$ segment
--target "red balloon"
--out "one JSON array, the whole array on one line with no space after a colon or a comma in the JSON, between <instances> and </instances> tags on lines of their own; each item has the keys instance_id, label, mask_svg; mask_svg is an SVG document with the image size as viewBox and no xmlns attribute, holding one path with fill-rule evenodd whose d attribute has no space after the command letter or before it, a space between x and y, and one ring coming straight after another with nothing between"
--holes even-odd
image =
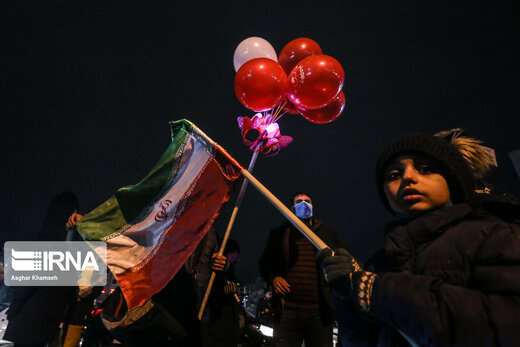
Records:
<instances>
[{"instance_id":1,"label":"red balloon","mask_svg":"<svg viewBox=\"0 0 520 347\"><path fill-rule=\"evenodd\" d=\"M288 43L281 51L279 55L278 60L279 64L284 68L285 72L289 75L295 65L303 59L309 56L323 53L318 43L308 38L298 38Z\"/></svg>"},{"instance_id":2,"label":"red balloon","mask_svg":"<svg viewBox=\"0 0 520 347\"><path fill-rule=\"evenodd\" d=\"M287 91L287 97L296 107L308 110L322 108L332 101L338 95L342 88L344 83L344 71L340 63L332 57L325 55L314 55L303 59L294 67L289 76L289 87Z\"/></svg>"},{"instance_id":3,"label":"red balloon","mask_svg":"<svg viewBox=\"0 0 520 347\"><path fill-rule=\"evenodd\" d=\"M267 58L255 58L243 64L237 72L234 82L235 92L238 99L245 107L253 111L260 112L269 110L280 104L284 97L288 84L287 76L282 67L276 62Z\"/></svg>"},{"instance_id":4,"label":"red balloon","mask_svg":"<svg viewBox=\"0 0 520 347\"><path fill-rule=\"evenodd\" d=\"M284 100L285 103L283 107L283 111L289 114L299 114L299 110L287 99Z\"/></svg>"},{"instance_id":5,"label":"red balloon","mask_svg":"<svg viewBox=\"0 0 520 347\"><path fill-rule=\"evenodd\" d=\"M299 109L300 113L304 118L313 123L320 124L330 123L331 122L338 118L344 109L345 105L345 97L342 91L331 103L320 109L310 110Z\"/></svg>"}]
</instances>

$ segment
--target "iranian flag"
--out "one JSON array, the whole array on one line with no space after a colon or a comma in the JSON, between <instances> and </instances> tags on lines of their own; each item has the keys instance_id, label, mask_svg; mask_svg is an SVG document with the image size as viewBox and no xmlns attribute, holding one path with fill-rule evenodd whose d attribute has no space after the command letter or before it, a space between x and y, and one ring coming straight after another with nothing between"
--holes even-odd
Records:
<instances>
[{"instance_id":1,"label":"iranian flag","mask_svg":"<svg viewBox=\"0 0 520 347\"><path fill-rule=\"evenodd\" d=\"M222 204L228 201L231 191L243 168L218 145L210 139L192 123L186 120L170 122L172 133L172 142L148 175L136 184L120 188L112 197L78 221L77 229L88 240L101 240L107 242L107 264L119 283L128 305L129 309L143 304L153 295L161 290L172 279L207 232L218 214Z\"/></svg>"}]
</instances>

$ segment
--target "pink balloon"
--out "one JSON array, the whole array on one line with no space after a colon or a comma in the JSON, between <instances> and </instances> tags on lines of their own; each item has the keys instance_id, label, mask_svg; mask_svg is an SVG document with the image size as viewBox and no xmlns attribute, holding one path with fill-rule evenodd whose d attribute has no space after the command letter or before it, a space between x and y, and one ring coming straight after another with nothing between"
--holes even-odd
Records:
<instances>
[{"instance_id":1,"label":"pink balloon","mask_svg":"<svg viewBox=\"0 0 520 347\"><path fill-rule=\"evenodd\" d=\"M238 71L241 66L248 61L257 58L267 58L275 61L276 62L278 61L276 52L270 43L264 39L259 37L251 37L241 41L235 50L233 61L235 71Z\"/></svg>"}]
</instances>

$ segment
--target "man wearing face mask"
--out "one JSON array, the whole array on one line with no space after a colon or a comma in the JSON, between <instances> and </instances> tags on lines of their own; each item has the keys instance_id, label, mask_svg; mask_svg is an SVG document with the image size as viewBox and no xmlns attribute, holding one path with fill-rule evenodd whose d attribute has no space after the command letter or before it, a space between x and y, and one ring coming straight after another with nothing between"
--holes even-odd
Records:
<instances>
[{"instance_id":1,"label":"man wearing face mask","mask_svg":"<svg viewBox=\"0 0 520 347\"><path fill-rule=\"evenodd\" d=\"M316 264L315 257L316 249L290 222L286 222L270 232L267 244L260 261L260 272L265 281L273 287L273 304L276 318L274 328L274 346L300 346L304 340L307 347L320 346L332 346L332 329L334 321L331 296L325 282L321 268ZM312 200L309 194L305 192L296 192L291 200L292 210L309 228L333 250L342 247L336 232L313 217L313 207Z\"/></svg>"}]
</instances>

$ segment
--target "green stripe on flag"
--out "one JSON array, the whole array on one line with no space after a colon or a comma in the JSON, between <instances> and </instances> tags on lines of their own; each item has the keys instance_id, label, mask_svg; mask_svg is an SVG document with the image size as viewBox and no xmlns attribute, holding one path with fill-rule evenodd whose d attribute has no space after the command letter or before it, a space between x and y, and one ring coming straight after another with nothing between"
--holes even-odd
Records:
<instances>
[{"instance_id":1,"label":"green stripe on flag","mask_svg":"<svg viewBox=\"0 0 520 347\"><path fill-rule=\"evenodd\" d=\"M88 240L100 240L105 237L124 227L127 223L120 209L116 197L111 197L106 201L77 222L77 226L83 236Z\"/></svg>"},{"instance_id":2,"label":"green stripe on flag","mask_svg":"<svg viewBox=\"0 0 520 347\"><path fill-rule=\"evenodd\" d=\"M149 173L136 184L120 188L114 195L102 204L79 220L77 224L79 230L87 239L96 240L114 237L123 232L128 224L135 224L147 215L153 208L153 204L166 193L177 175L186 143L193 131L192 123L186 120L170 122L172 133L172 142Z\"/></svg>"},{"instance_id":3,"label":"green stripe on flag","mask_svg":"<svg viewBox=\"0 0 520 347\"><path fill-rule=\"evenodd\" d=\"M181 128L175 134L170 145L150 172L140 181L134 185L124 187L119 189L115 194L126 220L134 224L148 214L149 210L153 208L153 204L170 188L171 184L177 175L185 146L190 135L187 131Z\"/></svg>"}]
</instances>

